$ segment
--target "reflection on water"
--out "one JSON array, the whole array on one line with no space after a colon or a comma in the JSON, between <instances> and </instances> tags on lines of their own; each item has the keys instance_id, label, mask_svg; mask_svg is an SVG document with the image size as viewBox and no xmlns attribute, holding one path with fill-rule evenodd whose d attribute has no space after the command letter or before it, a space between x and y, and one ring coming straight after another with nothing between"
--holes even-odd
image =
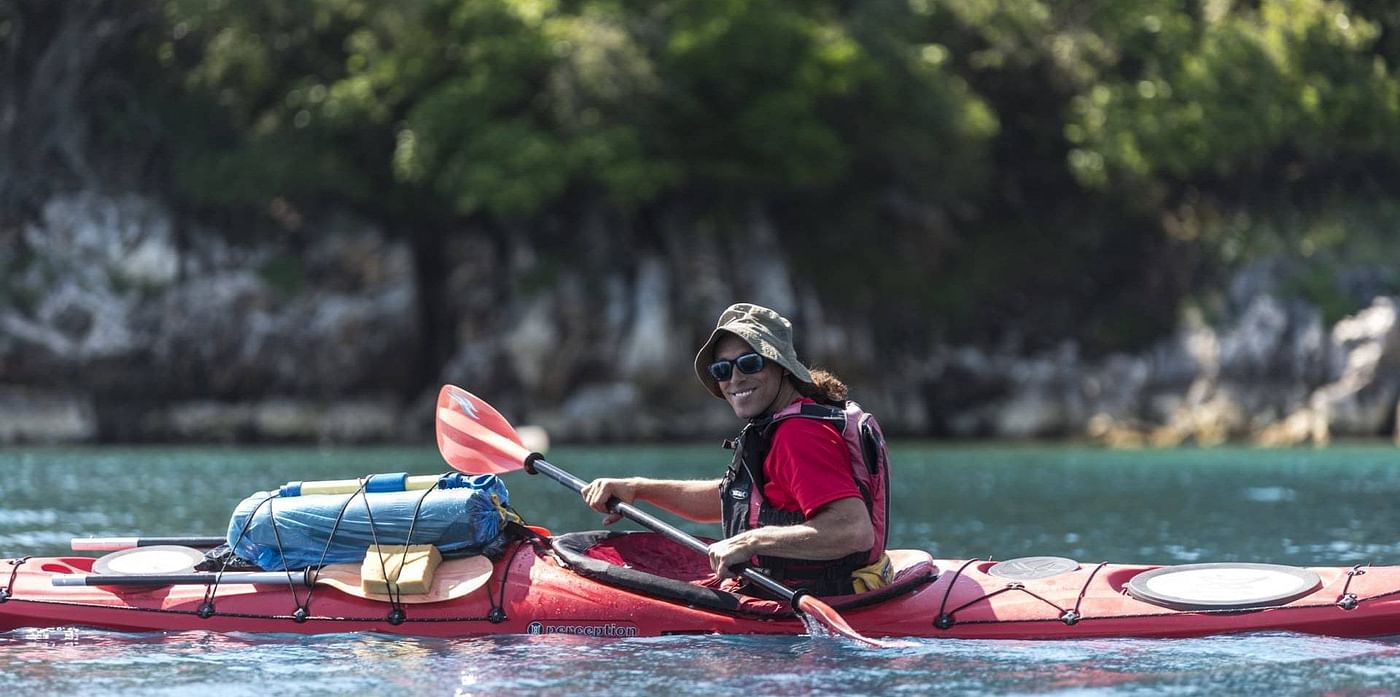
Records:
<instances>
[{"instance_id":1,"label":"reflection on water","mask_svg":"<svg viewBox=\"0 0 1400 697\"><path fill-rule=\"evenodd\" d=\"M896 649L874 650L832 638L699 636L626 639L608 642L563 635L459 639L407 639L369 634L304 637L284 635L230 636L190 633L128 635L83 629L22 630L0 635L0 675L16 694L327 695L362 694L443 695L559 694L700 695L728 694L791 695L972 693L1023 694L1069 691L1079 694L1159 694L1163 691L1220 694L1263 694L1384 688L1400 677L1400 647L1393 642L1265 634L1173 640L1109 640L1035 642L915 639Z\"/></svg>"},{"instance_id":2,"label":"reflection on water","mask_svg":"<svg viewBox=\"0 0 1400 697\"><path fill-rule=\"evenodd\" d=\"M1385 692L1400 682L1400 645L1390 640L1351 640L1271 634L1180 640L1106 640L1055 642L912 640L896 649L873 650L831 638L691 636L607 641L560 635L448 640L394 638L372 634L305 637L288 635L120 634L72 628L0 633L0 677L8 694L291 695L395 694L400 695L595 694L619 695L1002 694L1242 694ZM1052 555L1079 559L1168 563L1235 560L1328 565L1400 562L1400 451L1384 446L1301 451L1191 450L1126 453L1070 448L922 447L906 444L895 449L894 546L919 547L950 558ZM234 504L249 493L291 480L332 479L379 471L435 472L445 469L432 449L297 450L39 449L0 452L0 556L65 553L70 537L137 534L221 534ZM550 459L585 478L605 475L714 476L725 463L719 448L558 449ZM532 521L561 531L596 527L598 516L553 482L519 473L507 475L513 503Z\"/></svg>"}]
</instances>

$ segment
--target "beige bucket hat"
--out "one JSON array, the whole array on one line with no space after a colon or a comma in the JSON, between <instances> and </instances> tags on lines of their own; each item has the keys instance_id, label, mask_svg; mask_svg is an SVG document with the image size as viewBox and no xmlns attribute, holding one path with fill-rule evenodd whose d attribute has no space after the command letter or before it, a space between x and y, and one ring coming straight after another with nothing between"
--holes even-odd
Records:
<instances>
[{"instance_id":1,"label":"beige bucket hat","mask_svg":"<svg viewBox=\"0 0 1400 697\"><path fill-rule=\"evenodd\" d=\"M716 380L710 375L708 367L714 360L715 345L724 333L734 334L750 345L757 353L783 367L798 380L805 383L813 383L809 369L798 361L793 343L792 323L772 309L749 303L736 303L727 308L720 316L715 329L696 355L694 367L697 376L711 394L723 400L723 395Z\"/></svg>"}]
</instances>

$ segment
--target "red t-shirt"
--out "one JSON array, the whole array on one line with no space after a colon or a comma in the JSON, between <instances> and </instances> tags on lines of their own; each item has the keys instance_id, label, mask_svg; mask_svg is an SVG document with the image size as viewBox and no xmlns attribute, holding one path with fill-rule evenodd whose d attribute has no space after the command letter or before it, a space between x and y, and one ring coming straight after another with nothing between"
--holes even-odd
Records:
<instances>
[{"instance_id":1,"label":"red t-shirt","mask_svg":"<svg viewBox=\"0 0 1400 697\"><path fill-rule=\"evenodd\" d=\"M771 449L763 465L767 481L762 493L770 505L781 510L800 511L809 519L825 505L841 499L862 496L852 474L845 443L840 433L828 422L793 416L780 422L774 433ZM812 399L802 398L800 403L816 403Z\"/></svg>"}]
</instances>

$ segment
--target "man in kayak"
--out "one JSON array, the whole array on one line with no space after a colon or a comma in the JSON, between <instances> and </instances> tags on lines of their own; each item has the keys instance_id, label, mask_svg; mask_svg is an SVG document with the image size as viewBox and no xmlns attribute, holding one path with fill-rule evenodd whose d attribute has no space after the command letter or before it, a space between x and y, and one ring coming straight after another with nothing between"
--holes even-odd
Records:
<instances>
[{"instance_id":1,"label":"man in kayak","mask_svg":"<svg viewBox=\"0 0 1400 697\"><path fill-rule=\"evenodd\" d=\"M890 582L890 560L884 553L886 539L888 460L879 426L853 402L846 400L847 387L831 372L809 369L797 360L790 322L772 309L742 302L727 308L695 358L695 373L711 394L728 402L737 417L747 422L737 439L725 444L736 452L723 479L690 481L637 478L594 480L581 491L584 499L594 509L604 513L612 496L625 502L646 501L693 521L723 523L725 538L709 546L709 562L719 580L734 578L734 565L752 564L787 584L823 596L875 590ZM610 513L603 522L610 525L621 517Z\"/></svg>"}]
</instances>

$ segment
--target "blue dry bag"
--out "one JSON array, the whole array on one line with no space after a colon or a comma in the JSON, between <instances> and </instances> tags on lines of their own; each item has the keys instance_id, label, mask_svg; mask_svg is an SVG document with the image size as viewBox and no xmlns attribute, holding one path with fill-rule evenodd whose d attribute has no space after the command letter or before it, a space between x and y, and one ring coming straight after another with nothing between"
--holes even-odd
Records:
<instances>
[{"instance_id":1,"label":"blue dry bag","mask_svg":"<svg viewBox=\"0 0 1400 697\"><path fill-rule=\"evenodd\" d=\"M434 544L446 555L465 555L477 553L501 534L504 523L500 506L508 505L508 492L500 478L488 474L468 478L466 487L403 491L282 497L273 492L258 492L242 500L233 512L226 537L234 553L266 570L301 569L322 564L362 561L370 545Z\"/></svg>"}]
</instances>

